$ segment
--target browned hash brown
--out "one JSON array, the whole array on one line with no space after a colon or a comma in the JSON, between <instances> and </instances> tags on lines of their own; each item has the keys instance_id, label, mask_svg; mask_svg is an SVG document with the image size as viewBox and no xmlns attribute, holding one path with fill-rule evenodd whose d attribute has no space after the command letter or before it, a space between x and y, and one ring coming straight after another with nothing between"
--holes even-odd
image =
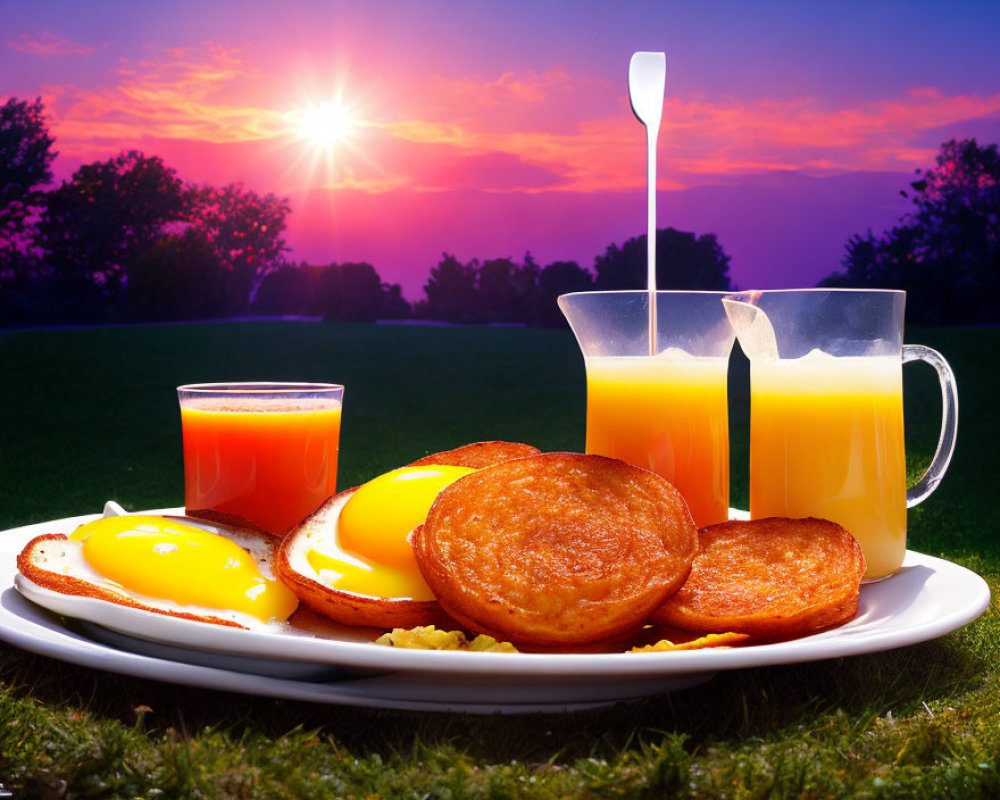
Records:
<instances>
[{"instance_id":1,"label":"browned hash brown","mask_svg":"<svg viewBox=\"0 0 1000 800\"><path fill-rule=\"evenodd\" d=\"M828 520L813 519L765 518L752 521L730 521L699 530L699 549L689 576L681 588L651 615L651 622L699 632L742 632L762 639L791 638L846 622L856 614L861 580L867 566L859 544L844 528Z\"/></svg>"},{"instance_id":2,"label":"browned hash brown","mask_svg":"<svg viewBox=\"0 0 1000 800\"><path fill-rule=\"evenodd\" d=\"M506 461L464 476L442 491L414 538L415 551L423 576L447 613L473 631L518 643L555 647L601 641L634 630L686 579L697 544L697 531L684 500L670 483L653 473L608 457L565 453L548 453Z\"/></svg>"},{"instance_id":3,"label":"browned hash brown","mask_svg":"<svg viewBox=\"0 0 1000 800\"><path fill-rule=\"evenodd\" d=\"M429 455L413 462L408 466L450 465L479 469L508 460L540 454L539 448L523 443L499 441L487 441L468 444L458 448Z\"/></svg>"}]
</instances>

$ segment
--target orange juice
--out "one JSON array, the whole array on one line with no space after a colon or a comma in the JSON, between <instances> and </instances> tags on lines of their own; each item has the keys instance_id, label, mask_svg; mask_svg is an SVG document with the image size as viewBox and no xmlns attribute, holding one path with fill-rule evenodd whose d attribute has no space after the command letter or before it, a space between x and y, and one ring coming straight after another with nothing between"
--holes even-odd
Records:
<instances>
[{"instance_id":1,"label":"orange juice","mask_svg":"<svg viewBox=\"0 0 1000 800\"><path fill-rule=\"evenodd\" d=\"M654 357L586 357L587 387L587 412L586 453L615 457L658 473L672 483L684 497L699 527L728 520L729 498L729 462L726 358L696 358L672 349Z\"/></svg>"},{"instance_id":2,"label":"orange juice","mask_svg":"<svg viewBox=\"0 0 1000 800\"><path fill-rule=\"evenodd\" d=\"M301 399L276 401L249 397L245 398L198 399L181 408L185 470L185 505L190 510L211 510L240 516L275 534L284 534L336 492L336 481L341 413L340 404L324 400Z\"/></svg>"},{"instance_id":3,"label":"orange juice","mask_svg":"<svg viewBox=\"0 0 1000 800\"><path fill-rule=\"evenodd\" d=\"M839 523L859 541L868 563L867 580L888 576L902 565L906 544L906 473L904 449L901 361L898 357L833 357L815 351L802 359L753 361L751 382L750 511L753 518L776 516L825 518Z\"/></svg>"}]
</instances>

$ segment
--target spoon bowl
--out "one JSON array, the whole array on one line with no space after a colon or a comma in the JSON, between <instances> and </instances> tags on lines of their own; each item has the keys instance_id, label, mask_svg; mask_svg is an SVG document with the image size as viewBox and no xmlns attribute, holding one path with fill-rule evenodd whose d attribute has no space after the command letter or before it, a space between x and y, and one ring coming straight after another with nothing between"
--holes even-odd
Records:
<instances>
[{"instance_id":1,"label":"spoon bowl","mask_svg":"<svg viewBox=\"0 0 1000 800\"><path fill-rule=\"evenodd\" d=\"M654 355L658 352L655 292L657 288L656 280L656 144L661 119L665 85L665 53L640 51L633 54L630 61L628 75L630 103L634 114L646 128L647 140L647 282L650 295L649 310L649 354Z\"/></svg>"},{"instance_id":2,"label":"spoon bowl","mask_svg":"<svg viewBox=\"0 0 1000 800\"><path fill-rule=\"evenodd\" d=\"M661 119L665 85L665 52L635 52L631 58L629 65L628 80L630 104L635 117L648 128L658 129Z\"/></svg>"}]
</instances>

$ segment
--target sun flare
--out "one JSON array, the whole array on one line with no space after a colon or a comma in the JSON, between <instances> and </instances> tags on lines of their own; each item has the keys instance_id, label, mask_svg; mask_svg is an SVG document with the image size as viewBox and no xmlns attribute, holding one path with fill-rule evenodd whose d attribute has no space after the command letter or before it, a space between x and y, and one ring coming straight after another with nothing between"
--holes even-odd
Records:
<instances>
[{"instance_id":1,"label":"sun flare","mask_svg":"<svg viewBox=\"0 0 1000 800\"><path fill-rule=\"evenodd\" d=\"M297 130L299 137L318 145L330 145L350 138L357 124L357 120L348 108L339 103L325 102L311 105L297 113Z\"/></svg>"},{"instance_id":2,"label":"sun flare","mask_svg":"<svg viewBox=\"0 0 1000 800\"><path fill-rule=\"evenodd\" d=\"M296 102L284 111L285 127L280 145L282 149L286 176L310 186L340 187L351 184L357 166L371 165L371 158L366 151L371 146L371 133L379 127L370 120L371 107L347 97L342 89L335 86L322 91L314 88L310 91L304 90Z\"/></svg>"}]
</instances>

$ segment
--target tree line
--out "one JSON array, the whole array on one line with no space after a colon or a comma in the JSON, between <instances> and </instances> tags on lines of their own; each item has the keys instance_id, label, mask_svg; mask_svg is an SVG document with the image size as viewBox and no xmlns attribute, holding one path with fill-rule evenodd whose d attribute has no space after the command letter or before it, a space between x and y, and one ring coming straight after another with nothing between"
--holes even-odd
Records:
<instances>
[{"instance_id":1,"label":"tree line","mask_svg":"<svg viewBox=\"0 0 1000 800\"><path fill-rule=\"evenodd\" d=\"M549 326L564 324L555 302L560 293L645 287L646 235L606 247L589 270L570 260L540 265L529 252L518 261L509 256L463 262L447 251L428 270L423 297L410 304L399 285L383 282L374 266L365 262L313 265L289 261L283 236L290 211L288 199L255 192L236 182L223 187L185 183L160 158L132 151L84 165L58 186L50 189L55 153L41 101L10 99L0 108L0 326L41 323L196 319L254 314L303 315L348 321L415 318L460 323L503 323ZM997 147L968 140L943 144L935 167L919 175L907 194L915 206L890 232L851 237L840 270L830 274L820 285L901 288L908 290L908 320L927 323L990 322L1000 317L992 290L998 279L998 229L1000 170ZM657 280L659 288L735 290L729 275L730 259L714 234L696 234L667 228L657 231Z\"/></svg>"},{"instance_id":2,"label":"tree line","mask_svg":"<svg viewBox=\"0 0 1000 800\"><path fill-rule=\"evenodd\" d=\"M51 165L56 155L40 99L32 102L10 98L0 109L0 319L15 322L50 322L193 318L245 313L246 299L258 278L280 258L286 247L282 238L289 209L287 201L270 193L261 195L236 183L221 187L184 183L160 158L129 150L106 160L83 165L56 188L42 189L52 181Z\"/></svg>"},{"instance_id":3,"label":"tree line","mask_svg":"<svg viewBox=\"0 0 1000 800\"><path fill-rule=\"evenodd\" d=\"M916 324L1000 323L1000 303L997 299L1000 286L1000 157L996 143L981 147L975 139L944 142L932 169L916 171L918 176L902 194L911 200L914 207L889 230L875 236L872 231L849 238L841 269L822 280L822 286L892 288L907 290L907 320Z\"/></svg>"},{"instance_id":4,"label":"tree line","mask_svg":"<svg viewBox=\"0 0 1000 800\"><path fill-rule=\"evenodd\" d=\"M463 262L447 251L429 269L422 297L412 304L405 299L400 285L385 283L369 263L306 264L289 261L283 235L290 210L287 199L252 191L237 183L221 187L184 183L160 158L132 151L84 165L56 188L44 189L52 180L53 139L48 130L41 101L9 99L0 111L0 323L24 323L86 321L194 319L251 314L307 315L346 321L417 318L462 323L505 323L547 326L563 324L555 299L564 292L643 287L645 280L645 236L609 246L595 261L593 273L571 260L540 265L528 252L519 262L509 257ZM728 258L712 233L703 236L667 229L658 232L658 276L662 287L731 289Z\"/></svg>"},{"instance_id":5,"label":"tree line","mask_svg":"<svg viewBox=\"0 0 1000 800\"><path fill-rule=\"evenodd\" d=\"M367 263L345 263L319 267L306 264L282 265L264 276L249 308L257 314L305 314L346 321L413 318L465 324L520 324L553 328L565 324L555 301L563 293L594 290L642 288L646 282L646 236L639 236L620 246L612 244L595 261L594 274L573 261L557 261L541 266L528 251L520 261L507 257L464 262L447 252L430 268L421 299L411 306L402 296L399 286L382 284L374 267ZM728 274L729 259L712 233L700 236L668 228L657 232L657 265L659 287L733 290Z\"/></svg>"}]
</instances>

